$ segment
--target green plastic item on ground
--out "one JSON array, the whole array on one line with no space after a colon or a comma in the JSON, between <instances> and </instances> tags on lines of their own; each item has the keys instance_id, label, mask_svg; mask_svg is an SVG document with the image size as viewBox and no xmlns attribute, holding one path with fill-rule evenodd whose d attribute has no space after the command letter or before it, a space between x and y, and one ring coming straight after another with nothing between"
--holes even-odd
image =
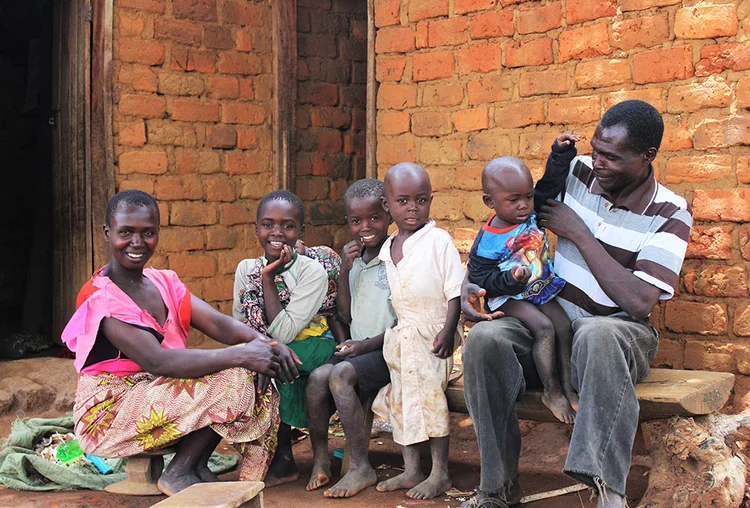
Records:
<instances>
[{"instance_id":1,"label":"green plastic item on ground","mask_svg":"<svg viewBox=\"0 0 750 508\"><path fill-rule=\"evenodd\" d=\"M79 458L84 455L84 454L77 441L78 440L74 440L64 443L57 447L56 451L56 455L57 459L64 463L67 463L71 461Z\"/></svg>"}]
</instances>

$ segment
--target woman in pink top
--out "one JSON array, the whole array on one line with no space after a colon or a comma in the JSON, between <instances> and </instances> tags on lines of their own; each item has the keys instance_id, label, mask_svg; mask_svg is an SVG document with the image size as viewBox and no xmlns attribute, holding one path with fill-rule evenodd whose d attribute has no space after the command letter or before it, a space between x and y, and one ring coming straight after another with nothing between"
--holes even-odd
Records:
<instances>
[{"instance_id":1,"label":"woman in pink top","mask_svg":"<svg viewBox=\"0 0 750 508\"><path fill-rule=\"evenodd\" d=\"M159 481L159 489L169 496L197 482L218 481L207 467L208 458L223 437L242 453L240 480L262 480L274 451L278 424L278 391L268 383L269 377L292 379L297 374L293 352L220 312L190 293L173 271L144 268L158 244L160 218L158 205L150 195L139 191L126 191L116 194L108 203L104 235L111 248L111 261L95 273L79 293L76 312L63 332L62 339L76 355L74 365L79 374L74 411L75 433L84 452L102 457L125 457L173 445L177 447L176 455ZM230 347L216 350L188 350L185 345L190 325Z\"/></svg>"}]
</instances>

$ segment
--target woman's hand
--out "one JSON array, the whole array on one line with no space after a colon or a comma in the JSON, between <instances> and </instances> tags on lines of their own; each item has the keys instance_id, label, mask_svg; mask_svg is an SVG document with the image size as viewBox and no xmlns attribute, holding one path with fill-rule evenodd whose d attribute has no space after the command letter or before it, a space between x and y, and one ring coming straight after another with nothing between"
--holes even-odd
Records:
<instances>
[{"instance_id":1,"label":"woman's hand","mask_svg":"<svg viewBox=\"0 0 750 508\"><path fill-rule=\"evenodd\" d=\"M294 384L294 380L300 376L296 365L302 365L301 361L295 353L286 345L281 343L277 343L274 341L280 357L280 367L281 375L276 377L284 383Z\"/></svg>"},{"instance_id":2,"label":"woman's hand","mask_svg":"<svg viewBox=\"0 0 750 508\"><path fill-rule=\"evenodd\" d=\"M502 317L504 313L498 310L489 314L483 312L481 308L480 299L486 294L486 290L468 281L467 276L461 286L461 310L466 321L475 322L488 321Z\"/></svg>"},{"instance_id":3,"label":"woman's hand","mask_svg":"<svg viewBox=\"0 0 750 508\"><path fill-rule=\"evenodd\" d=\"M439 358L444 359L449 357L453 354L455 334L455 329L451 330L444 327L436 336L434 340L432 353Z\"/></svg>"},{"instance_id":4,"label":"woman's hand","mask_svg":"<svg viewBox=\"0 0 750 508\"><path fill-rule=\"evenodd\" d=\"M285 244L280 254L279 258L272 262L267 264L261 271L261 274L267 276L274 275L278 273L283 270L284 266L292 260L293 256L293 251L291 247Z\"/></svg>"},{"instance_id":5,"label":"woman's hand","mask_svg":"<svg viewBox=\"0 0 750 508\"><path fill-rule=\"evenodd\" d=\"M365 340L360 341L348 340L337 346L333 356L340 358L351 358L365 354L371 351L368 348Z\"/></svg>"}]
</instances>

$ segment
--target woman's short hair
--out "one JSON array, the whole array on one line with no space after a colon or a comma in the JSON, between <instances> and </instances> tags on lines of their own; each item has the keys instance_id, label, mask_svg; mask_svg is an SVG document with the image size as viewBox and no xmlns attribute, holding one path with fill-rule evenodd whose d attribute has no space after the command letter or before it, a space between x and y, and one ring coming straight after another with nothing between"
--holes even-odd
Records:
<instances>
[{"instance_id":1,"label":"woman's short hair","mask_svg":"<svg viewBox=\"0 0 750 508\"><path fill-rule=\"evenodd\" d=\"M140 206L154 209L157 217L157 222L160 222L160 213L158 205L155 199L149 194L139 190L132 189L119 192L110 199L107 205L105 223L109 228L111 225L111 219L118 210L121 205Z\"/></svg>"}]
</instances>

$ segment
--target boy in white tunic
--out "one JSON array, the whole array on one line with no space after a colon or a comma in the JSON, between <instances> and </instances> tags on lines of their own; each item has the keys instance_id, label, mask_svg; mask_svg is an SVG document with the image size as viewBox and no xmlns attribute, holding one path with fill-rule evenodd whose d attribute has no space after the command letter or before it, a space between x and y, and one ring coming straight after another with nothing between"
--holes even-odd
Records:
<instances>
[{"instance_id":1,"label":"boy in white tunic","mask_svg":"<svg viewBox=\"0 0 750 508\"><path fill-rule=\"evenodd\" d=\"M382 246L379 257L385 264L398 324L385 332L383 354L390 370L391 384L382 389L373 406L375 413L389 418L392 424L394 441L403 446L404 473L377 485L377 491L408 489L407 496L414 499L430 499L442 494L452 486L448 472L449 414L445 392L452 366L452 352L459 343L460 289L464 274L459 255L449 234L435 227L435 222L429 219L432 191L429 176L422 167L411 163L400 163L390 169L384 178L385 190L383 205L399 228ZM419 467L420 457L418 443L428 440L430 444L432 467L431 475L425 479Z\"/></svg>"}]
</instances>

